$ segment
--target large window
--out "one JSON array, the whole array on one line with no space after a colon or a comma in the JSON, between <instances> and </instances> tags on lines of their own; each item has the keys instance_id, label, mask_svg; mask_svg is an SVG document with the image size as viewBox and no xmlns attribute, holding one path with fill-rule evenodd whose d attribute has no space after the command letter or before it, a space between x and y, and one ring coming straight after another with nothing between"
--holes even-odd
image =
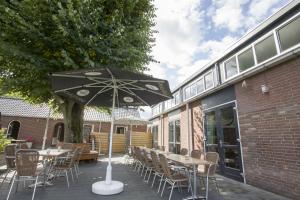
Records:
<instances>
[{"instance_id":1,"label":"large window","mask_svg":"<svg viewBox=\"0 0 300 200\"><path fill-rule=\"evenodd\" d=\"M275 42L273 34L269 36L255 45L255 51L258 64L276 55L277 53Z\"/></svg>"},{"instance_id":2,"label":"large window","mask_svg":"<svg viewBox=\"0 0 300 200\"><path fill-rule=\"evenodd\" d=\"M280 42L281 49L284 50L285 50L295 45L300 43L300 17L297 17L296 19L283 26L283 27L278 30L278 34Z\"/></svg>"},{"instance_id":3,"label":"large window","mask_svg":"<svg viewBox=\"0 0 300 200\"><path fill-rule=\"evenodd\" d=\"M208 74L204 76L205 84L205 88L206 90L212 88L214 86L213 73L211 72L209 73Z\"/></svg>"},{"instance_id":4,"label":"large window","mask_svg":"<svg viewBox=\"0 0 300 200\"><path fill-rule=\"evenodd\" d=\"M202 77L197 83L197 92L198 94L204 91L205 89L204 84L204 80Z\"/></svg>"},{"instance_id":5,"label":"large window","mask_svg":"<svg viewBox=\"0 0 300 200\"><path fill-rule=\"evenodd\" d=\"M196 95L197 93L197 83L193 83L190 88L190 96L192 97Z\"/></svg>"},{"instance_id":6,"label":"large window","mask_svg":"<svg viewBox=\"0 0 300 200\"><path fill-rule=\"evenodd\" d=\"M184 91L184 98L185 100L189 98L190 96L190 87L189 86L185 88Z\"/></svg>"},{"instance_id":7,"label":"large window","mask_svg":"<svg viewBox=\"0 0 300 200\"><path fill-rule=\"evenodd\" d=\"M245 51L238 55L238 60L240 72L241 72L248 69L249 68L253 66L254 66L255 62L254 63L254 58L252 48L249 48L249 49Z\"/></svg>"},{"instance_id":8,"label":"large window","mask_svg":"<svg viewBox=\"0 0 300 200\"><path fill-rule=\"evenodd\" d=\"M180 140L180 120L178 119L169 122L169 152L172 152L178 154L180 153L180 147L181 149Z\"/></svg>"},{"instance_id":9,"label":"large window","mask_svg":"<svg viewBox=\"0 0 300 200\"><path fill-rule=\"evenodd\" d=\"M173 94L174 98L174 100L175 102L174 101L175 105L178 105L180 102L180 94L181 93L177 92Z\"/></svg>"},{"instance_id":10,"label":"large window","mask_svg":"<svg viewBox=\"0 0 300 200\"><path fill-rule=\"evenodd\" d=\"M158 148L158 125L154 125L153 127L152 125L152 132L153 144L153 148Z\"/></svg>"},{"instance_id":11,"label":"large window","mask_svg":"<svg viewBox=\"0 0 300 200\"><path fill-rule=\"evenodd\" d=\"M126 127L122 126L116 126L116 134L125 134L126 130Z\"/></svg>"},{"instance_id":12,"label":"large window","mask_svg":"<svg viewBox=\"0 0 300 200\"><path fill-rule=\"evenodd\" d=\"M236 57L235 56L233 57L227 61L225 62L224 63L225 78L227 79L237 74L238 72L236 60Z\"/></svg>"}]
</instances>

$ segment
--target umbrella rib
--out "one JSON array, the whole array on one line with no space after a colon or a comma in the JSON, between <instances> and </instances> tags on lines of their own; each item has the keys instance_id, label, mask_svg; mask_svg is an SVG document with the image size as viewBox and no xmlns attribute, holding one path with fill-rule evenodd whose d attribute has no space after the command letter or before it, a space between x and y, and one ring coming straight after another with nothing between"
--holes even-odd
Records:
<instances>
[{"instance_id":1,"label":"umbrella rib","mask_svg":"<svg viewBox=\"0 0 300 200\"><path fill-rule=\"evenodd\" d=\"M96 84L99 84L97 83L91 83L89 84L77 86L72 87L58 90L53 91L55 92L55 93L63 91L67 91L68 90L80 88L84 87L88 87L92 86Z\"/></svg>"},{"instance_id":2,"label":"umbrella rib","mask_svg":"<svg viewBox=\"0 0 300 200\"><path fill-rule=\"evenodd\" d=\"M165 97L170 98L172 97L162 94L159 93L146 88L140 87L142 86L137 86L130 83L128 83L128 84L137 89L146 91L159 95Z\"/></svg>"},{"instance_id":3,"label":"umbrella rib","mask_svg":"<svg viewBox=\"0 0 300 200\"><path fill-rule=\"evenodd\" d=\"M103 88L94 95L85 105L88 105L94 98L100 94L105 92L113 88L109 87L106 87L104 88Z\"/></svg>"},{"instance_id":4,"label":"umbrella rib","mask_svg":"<svg viewBox=\"0 0 300 200\"><path fill-rule=\"evenodd\" d=\"M88 76L76 75L59 74L52 74L52 76L57 77L62 77L77 78L83 78L81 79L91 78L96 79L94 78L102 80L106 80L108 81L112 79L109 78L95 77Z\"/></svg>"},{"instance_id":5,"label":"umbrella rib","mask_svg":"<svg viewBox=\"0 0 300 200\"><path fill-rule=\"evenodd\" d=\"M122 88L118 88L121 90L124 92L125 92L132 95L136 97L141 101L146 104L146 105L151 106L150 104L145 101L140 97L132 91L131 90L126 88L127 89L126 91L124 87L124 89Z\"/></svg>"}]
</instances>

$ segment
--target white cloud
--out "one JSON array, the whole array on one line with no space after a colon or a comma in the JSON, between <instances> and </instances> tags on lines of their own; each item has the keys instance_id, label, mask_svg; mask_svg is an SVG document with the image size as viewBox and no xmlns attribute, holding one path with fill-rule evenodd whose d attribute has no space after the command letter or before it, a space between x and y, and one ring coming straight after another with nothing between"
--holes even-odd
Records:
<instances>
[{"instance_id":1,"label":"white cloud","mask_svg":"<svg viewBox=\"0 0 300 200\"><path fill-rule=\"evenodd\" d=\"M216 0L215 2L214 0L210 13L210 15L215 26L215 27L222 28L227 28L232 32L234 32L243 27L243 23L245 19L245 15L244 17L242 10L243 6L244 5L249 1L247 0Z\"/></svg>"},{"instance_id":2,"label":"white cloud","mask_svg":"<svg viewBox=\"0 0 300 200\"><path fill-rule=\"evenodd\" d=\"M204 52L208 54L210 59L213 59L220 55L222 53L234 43L234 42L239 38L230 36L226 36L221 40L210 40L202 43L199 48L200 48L199 51Z\"/></svg>"}]
</instances>

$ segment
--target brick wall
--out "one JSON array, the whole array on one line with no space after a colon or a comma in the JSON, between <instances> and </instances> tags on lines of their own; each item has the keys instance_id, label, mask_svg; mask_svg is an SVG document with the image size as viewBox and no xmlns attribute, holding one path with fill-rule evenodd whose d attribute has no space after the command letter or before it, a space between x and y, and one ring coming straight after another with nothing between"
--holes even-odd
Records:
<instances>
[{"instance_id":1,"label":"brick wall","mask_svg":"<svg viewBox=\"0 0 300 200\"><path fill-rule=\"evenodd\" d=\"M7 128L9 123L12 121L19 121L20 123L20 127L19 132L18 139L22 139L26 137L24 136L31 135L33 138L33 147L36 148L41 148L42 146L43 137L46 125L46 119L42 118L21 117L7 116L2 116L1 119L2 128ZM50 118L49 122L47 135L46 146L50 146L55 126L58 122L59 123L64 121L61 119L56 120ZM85 121L84 124L88 124L93 126L93 128L92 132L99 132L100 122L90 121ZM106 132L107 134L110 130L110 123L108 122L101 122L101 132ZM133 125L132 127L133 131L140 132L146 132L147 128L146 124L142 126L137 126ZM121 126L127 126L125 125L118 124L114 126Z\"/></svg>"},{"instance_id":2,"label":"brick wall","mask_svg":"<svg viewBox=\"0 0 300 200\"><path fill-rule=\"evenodd\" d=\"M245 170L247 183L270 191L296 199L300 199L300 89L299 85L300 81L300 59L295 59L285 63L254 76L250 78L246 79L247 87L242 87L240 82L235 85L236 96L238 105L239 120L241 137L243 148ZM262 94L261 89L261 84L266 84L270 89L268 94Z\"/></svg>"},{"instance_id":3,"label":"brick wall","mask_svg":"<svg viewBox=\"0 0 300 200\"><path fill-rule=\"evenodd\" d=\"M198 149L204 151L204 135L203 122L203 118L201 106L201 100L196 100L190 104L190 106L192 114L192 124L193 142L193 147L194 149Z\"/></svg>"}]
</instances>

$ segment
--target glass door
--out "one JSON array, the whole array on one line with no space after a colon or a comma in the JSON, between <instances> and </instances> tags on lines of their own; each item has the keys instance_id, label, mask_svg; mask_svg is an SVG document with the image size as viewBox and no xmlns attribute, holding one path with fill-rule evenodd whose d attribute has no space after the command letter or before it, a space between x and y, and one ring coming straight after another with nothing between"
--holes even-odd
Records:
<instances>
[{"instance_id":1,"label":"glass door","mask_svg":"<svg viewBox=\"0 0 300 200\"><path fill-rule=\"evenodd\" d=\"M178 154L180 153L180 147L181 149L180 140L180 120L169 121L169 137L168 141L169 145L169 152L172 152Z\"/></svg>"},{"instance_id":2,"label":"glass door","mask_svg":"<svg viewBox=\"0 0 300 200\"><path fill-rule=\"evenodd\" d=\"M220 156L219 168L219 172L223 175L234 179L242 181L243 179L242 175L243 173L242 168L240 148L240 143L236 117L235 104L228 104L224 106L216 108L205 113L205 123L206 145L206 149L209 153L209 151L218 152Z\"/></svg>"}]
</instances>

